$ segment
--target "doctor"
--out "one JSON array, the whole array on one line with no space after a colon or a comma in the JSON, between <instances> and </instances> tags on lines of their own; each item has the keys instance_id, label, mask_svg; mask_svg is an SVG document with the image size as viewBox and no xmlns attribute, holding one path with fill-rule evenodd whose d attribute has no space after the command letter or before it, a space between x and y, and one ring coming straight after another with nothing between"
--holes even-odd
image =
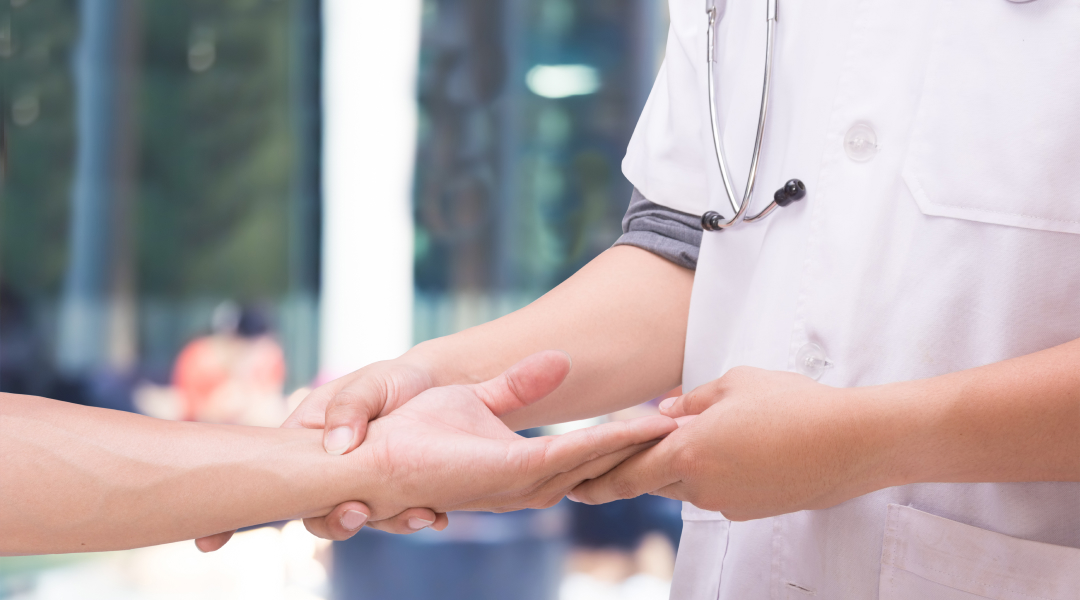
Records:
<instances>
[{"instance_id":1,"label":"doctor","mask_svg":"<svg viewBox=\"0 0 1080 600\"><path fill-rule=\"evenodd\" d=\"M533 305L489 324L420 345L397 360L372 365L312 393L296 414L309 427L325 427L324 444L332 454L346 453L362 443L369 420L391 412L427 387L483 380L537 349L560 348L572 354L575 370L554 395L504 420L519 428L598 415L660 395L681 383L688 393L664 405L666 414L693 418L663 442L573 492L578 501L603 502L650 492L685 500L683 533L672 596L680 600L1006 598L1076 599L1080 593L1080 138L1080 0L916 0L784 2L777 13L769 103L748 217L762 211L787 180L801 180L806 196L757 221L702 232L702 214L716 213L709 225L731 219L740 202L755 151L765 58L768 0L717 0L710 17L707 0L670 0L671 25L666 58L622 165L636 189L619 243ZM311 526L340 539L352 533L333 520L337 512ZM725 151L733 201L717 165L717 145ZM718 145L713 142L710 100L715 108Z\"/></svg>"}]
</instances>

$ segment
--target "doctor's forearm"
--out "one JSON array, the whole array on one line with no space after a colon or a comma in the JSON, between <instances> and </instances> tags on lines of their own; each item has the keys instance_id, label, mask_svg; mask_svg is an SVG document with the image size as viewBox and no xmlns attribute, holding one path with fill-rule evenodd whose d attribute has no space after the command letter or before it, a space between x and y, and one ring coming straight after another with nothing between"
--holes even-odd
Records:
<instances>
[{"instance_id":1,"label":"doctor's forearm","mask_svg":"<svg viewBox=\"0 0 1080 600\"><path fill-rule=\"evenodd\" d=\"M981 367L924 380L886 386L907 408L909 434L895 460L902 482L981 482L1080 481L1080 339L1033 354Z\"/></svg>"},{"instance_id":2,"label":"doctor's forearm","mask_svg":"<svg viewBox=\"0 0 1080 600\"><path fill-rule=\"evenodd\" d=\"M113 550L171 542L310 513L323 514L339 502L362 492L356 489L359 472L343 472L343 467L356 467L355 461L335 461L321 449L320 432L171 422L115 411L79 406L38 398L0 393L0 555L56 553Z\"/></svg>"},{"instance_id":3,"label":"doctor's forearm","mask_svg":"<svg viewBox=\"0 0 1080 600\"><path fill-rule=\"evenodd\" d=\"M404 358L421 362L433 375L435 385L481 381L493 377L522 358L542 349L561 349L572 355L573 368L565 383L551 396L504 419L516 429L595 416L644 402L677 386L680 382L693 272L644 250L629 246L616 246L600 255L561 285L531 305L496 321L419 345Z\"/></svg>"}]
</instances>

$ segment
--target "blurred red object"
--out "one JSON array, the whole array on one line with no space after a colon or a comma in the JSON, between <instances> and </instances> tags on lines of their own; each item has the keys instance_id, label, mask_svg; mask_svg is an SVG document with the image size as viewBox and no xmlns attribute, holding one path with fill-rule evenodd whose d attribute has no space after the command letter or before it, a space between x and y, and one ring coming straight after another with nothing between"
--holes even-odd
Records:
<instances>
[{"instance_id":1,"label":"blurred red object","mask_svg":"<svg viewBox=\"0 0 1080 600\"><path fill-rule=\"evenodd\" d=\"M278 419L283 407L283 390L286 368L283 352L279 344L269 336L250 338L220 334L198 338L189 343L178 356L173 370L173 385L180 395L183 419L196 421L247 424L260 424L265 420Z\"/></svg>"}]
</instances>

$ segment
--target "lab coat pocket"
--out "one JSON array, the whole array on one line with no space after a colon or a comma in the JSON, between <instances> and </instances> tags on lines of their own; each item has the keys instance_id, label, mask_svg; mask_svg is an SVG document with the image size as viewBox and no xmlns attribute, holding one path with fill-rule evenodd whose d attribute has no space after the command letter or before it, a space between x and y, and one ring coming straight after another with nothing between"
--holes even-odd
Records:
<instances>
[{"instance_id":1,"label":"lab coat pocket","mask_svg":"<svg viewBox=\"0 0 1080 600\"><path fill-rule=\"evenodd\" d=\"M879 600L953 600L986 598L997 600L1077 600L1080 596L1080 549L1058 546L1019 539L967 525L922 512L910 507L890 504L882 551Z\"/></svg>"},{"instance_id":2,"label":"lab coat pocket","mask_svg":"<svg viewBox=\"0 0 1080 600\"><path fill-rule=\"evenodd\" d=\"M1041 230L1080 234L1080 189L1077 176L1080 153L1080 0L1040 0L1022 3L999 0L941 0L939 24L902 175L924 214Z\"/></svg>"},{"instance_id":3,"label":"lab coat pocket","mask_svg":"<svg viewBox=\"0 0 1080 600\"><path fill-rule=\"evenodd\" d=\"M689 503L684 503L683 514L683 529L677 556L670 598L680 600L717 600L728 543L730 522L719 513L702 510Z\"/></svg>"}]
</instances>

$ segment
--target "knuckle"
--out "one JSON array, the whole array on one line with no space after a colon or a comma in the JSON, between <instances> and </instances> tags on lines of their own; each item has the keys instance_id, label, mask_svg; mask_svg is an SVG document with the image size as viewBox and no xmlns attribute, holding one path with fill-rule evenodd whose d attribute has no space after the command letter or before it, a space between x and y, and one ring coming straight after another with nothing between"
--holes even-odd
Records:
<instances>
[{"instance_id":1,"label":"knuckle","mask_svg":"<svg viewBox=\"0 0 1080 600\"><path fill-rule=\"evenodd\" d=\"M718 381L721 385L723 382L732 383L737 383L746 379L749 375L748 371L751 367L743 366L736 366L727 371Z\"/></svg>"},{"instance_id":2,"label":"knuckle","mask_svg":"<svg viewBox=\"0 0 1080 600\"><path fill-rule=\"evenodd\" d=\"M544 486L543 484L538 484L511 497L510 505L533 509L539 508L542 503L542 497Z\"/></svg>"},{"instance_id":3,"label":"knuckle","mask_svg":"<svg viewBox=\"0 0 1080 600\"><path fill-rule=\"evenodd\" d=\"M728 520L735 522L743 522L751 520L751 517L746 513L742 511L730 511L721 511Z\"/></svg>"},{"instance_id":4,"label":"knuckle","mask_svg":"<svg viewBox=\"0 0 1080 600\"><path fill-rule=\"evenodd\" d=\"M616 497L622 499L626 499L633 498L639 495L638 491L631 481L626 479L618 479L612 482L611 488Z\"/></svg>"},{"instance_id":5,"label":"knuckle","mask_svg":"<svg viewBox=\"0 0 1080 600\"><path fill-rule=\"evenodd\" d=\"M546 501L540 504L538 508L543 509L551 508L557 504L561 501L563 496L560 495L550 498Z\"/></svg>"},{"instance_id":6,"label":"knuckle","mask_svg":"<svg viewBox=\"0 0 1080 600\"><path fill-rule=\"evenodd\" d=\"M378 400L370 394L361 389L350 387L340 391L331 398L326 410L326 422L340 422L358 419L368 420L374 410L374 405Z\"/></svg>"},{"instance_id":7,"label":"knuckle","mask_svg":"<svg viewBox=\"0 0 1080 600\"><path fill-rule=\"evenodd\" d=\"M720 380L725 380L732 385L744 384L752 381L758 378L764 371L758 368L749 366L742 365L734 367L727 372Z\"/></svg>"},{"instance_id":8,"label":"knuckle","mask_svg":"<svg viewBox=\"0 0 1080 600\"><path fill-rule=\"evenodd\" d=\"M692 444L683 443L679 445L672 455L670 467L675 475L682 481L692 480L697 472L700 460L699 453Z\"/></svg>"},{"instance_id":9,"label":"knuckle","mask_svg":"<svg viewBox=\"0 0 1080 600\"><path fill-rule=\"evenodd\" d=\"M698 391L694 391L687 395L682 399L681 399L676 407L677 409L681 409L679 414L695 414L702 401L702 392Z\"/></svg>"},{"instance_id":10,"label":"knuckle","mask_svg":"<svg viewBox=\"0 0 1080 600\"><path fill-rule=\"evenodd\" d=\"M700 508L711 511L722 512L726 519L728 516L725 510L729 507L721 498L708 494L704 494L698 489L691 489L688 495L688 499L691 503Z\"/></svg>"},{"instance_id":11,"label":"knuckle","mask_svg":"<svg viewBox=\"0 0 1080 600\"><path fill-rule=\"evenodd\" d=\"M546 508L545 502L539 498L528 498L523 504L524 507L530 509L539 509Z\"/></svg>"},{"instance_id":12,"label":"knuckle","mask_svg":"<svg viewBox=\"0 0 1080 600\"><path fill-rule=\"evenodd\" d=\"M597 502L589 488L592 486L587 486L583 488L581 487L571 490L575 499L578 503L588 505L595 505Z\"/></svg>"}]
</instances>

